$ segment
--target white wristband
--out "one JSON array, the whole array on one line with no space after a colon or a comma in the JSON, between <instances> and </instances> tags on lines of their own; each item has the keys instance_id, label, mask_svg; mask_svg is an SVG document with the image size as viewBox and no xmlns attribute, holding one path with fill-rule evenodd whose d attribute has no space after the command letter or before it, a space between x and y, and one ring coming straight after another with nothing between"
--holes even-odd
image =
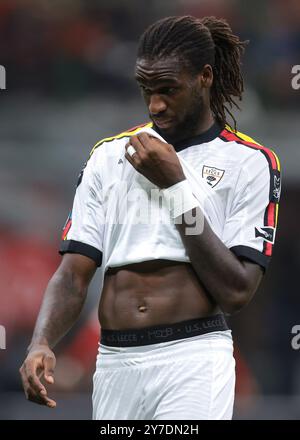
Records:
<instances>
[{"instance_id":1,"label":"white wristband","mask_svg":"<svg viewBox=\"0 0 300 440\"><path fill-rule=\"evenodd\" d=\"M167 203L168 207L170 211L170 214L173 219L198 206L199 206L199 203L195 196L193 195L192 190L187 180L186 179L175 184L168 188L162 190L163 195Z\"/></svg>"}]
</instances>

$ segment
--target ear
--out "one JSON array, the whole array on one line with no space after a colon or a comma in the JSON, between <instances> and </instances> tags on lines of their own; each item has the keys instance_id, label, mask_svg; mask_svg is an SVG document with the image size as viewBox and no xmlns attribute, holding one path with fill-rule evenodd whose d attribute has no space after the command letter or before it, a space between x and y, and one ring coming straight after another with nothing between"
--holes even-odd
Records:
<instances>
[{"instance_id":1,"label":"ear","mask_svg":"<svg viewBox=\"0 0 300 440\"><path fill-rule=\"evenodd\" d=\"M201 78L201 84L203 88L209 88L212 86L213 80L213 70L211 65L210 64L206 64L203 68L200 76Z\"/></svg>"}]
</instances>

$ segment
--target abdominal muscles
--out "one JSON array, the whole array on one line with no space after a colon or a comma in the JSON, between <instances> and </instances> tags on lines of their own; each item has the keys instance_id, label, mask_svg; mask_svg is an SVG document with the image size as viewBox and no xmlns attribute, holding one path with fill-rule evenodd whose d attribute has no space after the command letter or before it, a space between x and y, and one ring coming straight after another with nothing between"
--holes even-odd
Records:
<instances>
[{"instance_id":1,"label":"abdominal muscles","mask_svg":"<svg viewBox=\"0 0 300 440\"><path fill-rule=\"evenodd\" d=\"M166 260L153 260L144 262L107 269L105 275L99 310L99 319L102 328L118 330L144 327L156 325L167 324L213 315L219 311L215 303L205 290L195 273L190 263L183 263Z\"/></svg>"}]
</instances>

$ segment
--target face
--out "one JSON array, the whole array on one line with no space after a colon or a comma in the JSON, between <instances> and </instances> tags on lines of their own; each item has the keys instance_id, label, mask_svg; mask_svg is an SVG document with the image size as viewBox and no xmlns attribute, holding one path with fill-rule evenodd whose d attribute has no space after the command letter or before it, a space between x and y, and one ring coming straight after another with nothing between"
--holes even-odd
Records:
<instances>
[{"instance_id":1,"label":"face","mask_svg":"<svg viewBox=\"0 0 300 440\"><path fill-rule=\"evenodd\" d=\"M207 114L210 110L209 101L209 88L211 83L202 72L196 75L189 73L187 68L182 67L182 63L176 58L173 57L162 60L157 60L151 61L147 59L137 59L135 76L149 111L149 115L155 126L164 138L170 142L173 142L188 138L196 135L198 130Z\"/></svg>"}]
</instances>

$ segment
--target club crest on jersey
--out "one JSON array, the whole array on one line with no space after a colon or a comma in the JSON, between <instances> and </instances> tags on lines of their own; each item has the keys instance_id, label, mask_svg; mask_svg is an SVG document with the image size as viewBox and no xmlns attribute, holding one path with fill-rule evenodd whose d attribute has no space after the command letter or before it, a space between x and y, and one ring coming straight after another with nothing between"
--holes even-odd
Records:
<instances>
[{"instance_id":1,"label":"club crest on jersey","mask_svg":"<svg viewBox=\"0 0 300 440\"><path fill-rule=\"evenodd\" d=\"M255 226L255 237L261 237L268 242L273 244L274 243L275 235L275 228L271 227L262 227L256 228Z\"/></svg>"},{"instance_id":2,"label":"club crest on jersey","mask_svg":"<svg viewBox=\"0 0 300 440\"><path fill-rule=\"evenodd\" d=\"M202 171L202 177L206 180L207 184L213 188L214 187L219 183L223 176L225 172L225 170L220 169L213 167L211 167L204 165Z\"/></svg>"}]
</instances>

